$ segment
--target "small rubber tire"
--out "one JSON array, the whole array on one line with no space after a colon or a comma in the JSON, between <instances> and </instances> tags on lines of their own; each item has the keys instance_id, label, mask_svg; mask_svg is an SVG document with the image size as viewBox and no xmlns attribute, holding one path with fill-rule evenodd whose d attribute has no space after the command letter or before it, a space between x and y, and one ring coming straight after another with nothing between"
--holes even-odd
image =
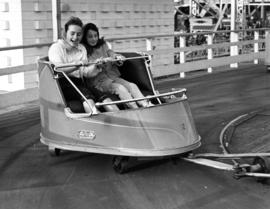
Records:
<instances>
[{"instance_id":1,"label":"small rubber tire","mask_svg":"<svg viewBox=\"0 0 270 209\"><path fill-rule=\"evenodd\" d=\"M129 157L121 156L115 156L113 159L113 168L116 173L123 174L127 171L128 165Z\"/></svg>"},{"instance_id":2,"label":"small rubber tire","mask_svg":"<svg viewBox=\"0 0 270 209\"><path fill-rule=\"evenodd\" d=\"M61 149L50 146L49 145L48 149L51 156L55 157L56 156L60 156Z\"/></svg>"},{"instance_id":3,"label":"small rubber tire","mask_svg":"<svg viewBox=\"0 0 270 209\"><path fill-rule=\"evenodd\" d=\"M259 156L259 157L254 158L253 165L259 164L261 167L260 173L270 173L270 159L267 157L263 156ZM257 182L259 182L265 184L267 183L269 179L267 178L261 178L257 177Z\"/></svg>"},{"instance_id":4,"label":"small rubber tire","mask_svg":"<svg viewBox=\"0 0 270 209\"><path fill-rule=\"evenodd\" d=\"M268 157L260 156L255 158L254 157L253 165L259 164L261 167L261 168L260 172L263 173L270 173L270 159Z\"/></svg>"}]
</instances>

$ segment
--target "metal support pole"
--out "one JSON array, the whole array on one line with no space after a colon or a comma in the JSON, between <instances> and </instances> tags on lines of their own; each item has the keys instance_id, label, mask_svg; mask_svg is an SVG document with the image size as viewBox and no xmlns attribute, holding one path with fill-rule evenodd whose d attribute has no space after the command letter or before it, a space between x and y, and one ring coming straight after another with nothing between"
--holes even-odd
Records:
<instances>
[{"instance_id":1,"label":"metal support pole","mask_svg":"<svg viewBox=\"0 0 270 209\"><path fill-rule=\"evenodd\" d=\"M261 12L260 16L263 21L265 17L265 6L263 4L261 7Z\"/></svg>"},{"instance_id":2,"label":"metal support pole","mask_svg":"<svg viewBox=\"0 0 270 209\"><path fill-rule=\"evenodd\" d=\"M53 41L57 41L60 37L61 39L61 0L52 0L52 16L53 32Z\"/></svg>"},{"instance_id":3,"label":"metal support pole","mask_svg":"<svg viewBox=\"0 0 270 209\"><path fill-rule=\"evenodd\" d=\"M151 38L147 38L146 41L146 51L151 51L152 49L152 39Z\"/></svg>"},{"instance_id":4,"label":"metal support pole","mask_svg":"<svg viewBox=\"0 0 270 209\"><path fill-rule=\"evenodd\" d=\"M223 0L220 0L219 3L220 4L219 7L219 11L221 14L223 5Z\"/></svg>"}]
</instances>

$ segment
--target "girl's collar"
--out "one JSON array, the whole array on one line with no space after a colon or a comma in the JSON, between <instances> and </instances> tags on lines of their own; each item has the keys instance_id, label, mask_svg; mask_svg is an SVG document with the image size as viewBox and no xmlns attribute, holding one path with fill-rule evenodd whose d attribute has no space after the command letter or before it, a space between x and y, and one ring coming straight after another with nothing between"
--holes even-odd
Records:
<instances>
[{"instance_id":1,"label":"girl's collar","mask_svg":"<svg viewBox=\"0 0 270 209\"><path fill-rule=\"evenodd\" d=\"M62 42L67 50L71 50L75 49L80 50L79 44L78 46L73 46L68 43L69 42L65 40L67 39L62 39Z\"/></svg>"}]
</instances>

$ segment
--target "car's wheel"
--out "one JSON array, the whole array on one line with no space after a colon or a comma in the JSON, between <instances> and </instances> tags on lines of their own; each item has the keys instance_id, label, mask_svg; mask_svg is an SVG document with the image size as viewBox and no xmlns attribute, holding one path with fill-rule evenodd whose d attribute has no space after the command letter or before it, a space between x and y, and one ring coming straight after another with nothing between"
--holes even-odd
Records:
<instances>
[{"instance_id":1,"label":"car's wheel","mask_svg":"<svg viewBox=\"0 0 270 209\"><path fill-rule=\"evenodd\" d=\"M113 168L115 171L116 172L120 174L122 174L126 172L128 167L128 165L129 157L123 156L115 156L113 159Z\"/></svg>"},{"instance_id":2,"label":"car's wheel","mask_svg":"<svg viewBox=\"0 0 270 209\"><path fill-rule=\"evenodd\" d=\"M51 156L59 156L61 151L61 149L53 147L54 146L49 146L48 149Z\"/></svg>"}]
</instances>

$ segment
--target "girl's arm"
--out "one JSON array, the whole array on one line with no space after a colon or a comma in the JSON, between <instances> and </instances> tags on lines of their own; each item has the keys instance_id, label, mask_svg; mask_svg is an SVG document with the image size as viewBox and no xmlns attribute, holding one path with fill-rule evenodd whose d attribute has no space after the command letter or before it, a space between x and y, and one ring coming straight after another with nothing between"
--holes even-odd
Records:
<instances>
[{"instance_id":1,"label":"girl's arm","mask_svg":"<svg viewBox=\"0 0 270 209\"><path fill-rule=\"evenodd\" d=\"M91 64L93 65L85 66L85 68L81 71L83 72L83 76L87 78L95 77L97 75L102 71L102 67L101 69L97 64Z\"/></svg>"},{"instance_id":2,"label":"girl's arm","mask_svg":"<svg viewBox=\"0 0 270 209\"><path fill-rule=\"evenodd\" d=\"M115 60L117 60L117 62L114 62L115 64L119 66L123 65L123 61L125 58L123 55L115 53L112 49L111 50L106 42L105 46L104 46L108 56Z\"/></svg>"},{"instance_id":3,"label":"girl's arm","mask_svg":"<svg viewBox=\"0 0 270 209\"><path fill-rule=\"evenodd\" d=\"M105 46L104 44L105 50L108 56L114 59L124 59L125 57L123 55L115 53L112 49L110 49L107 42L105 42Z\"/></svg>"},{"instance_id":4,"label":"girl's arm","mask_svg":"<svg viewBox=\"0 0 270 209\"><path fill-rule=\"evenodd\" d=\"M76 65L80 64L83 66L75 66L71 67L59 68L59 70L68 74L70 74L76 77L83 77L81 76L88 77L93 77L97 75L100 71L95 65L96 64L86 65L88 64L87 55L85 48L81 48L82 52L82 56L80 60L75 61L71 63L67 62L66 55L64 50L61 46L57 44L54 44L50 47L49 52L49 59L53 64L57 65L65 64L67 63Z\"/></svg>"}]
</instances>

